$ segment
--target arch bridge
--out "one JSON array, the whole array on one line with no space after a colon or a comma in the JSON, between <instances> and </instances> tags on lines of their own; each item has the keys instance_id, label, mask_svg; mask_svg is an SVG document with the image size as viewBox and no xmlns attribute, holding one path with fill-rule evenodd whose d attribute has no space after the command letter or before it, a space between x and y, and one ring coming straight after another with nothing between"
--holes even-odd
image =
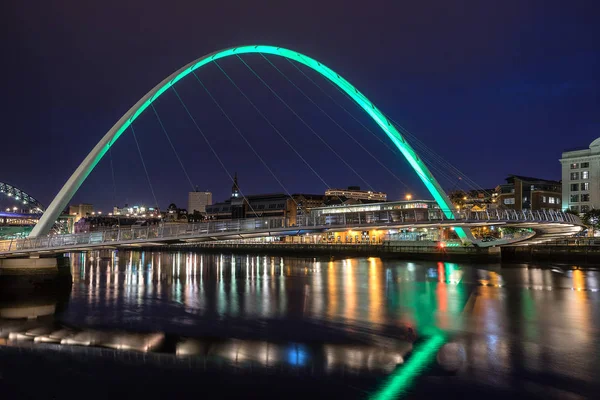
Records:
<instances>
[{"instance_id":1,"label":"arch bridge","mask_svg":"<svg viewBox=\"0 0 600 400\"><path fill-rule=\"evenodd\" d=\"M22 205L22 208L26 208L30 209L34 213L43 213L46 209L44 205L42 204L32 196L20 189L14 186L4 182L0 182L0 194L9 198Z\"/></svg>"},{"instance_id":2,"label":"arch bridge","mask_svg":"<svg viewBox=\"0 0 600 400\"><path fill-rule=\"evenodd\" d=\"M232 220L225 223L217 222L173 228L168 227L142 228L138 231L133 230L47 237L53 225L81 185L110 148L144 111L163 94L184 78L200 68L221 59L254 53L278 56L308 67L327 79L355 102L380 127L380 133L398 149L439 206L439 219L426 223L453 226L456 233L463 242L478 244L469 227L484 223L532 224L540 227L540 232L549 227L557 225L566 232L579 229L580 222L571 217L561 213L542 214L504 215L475 214L471 215L460 214L429 169L406 139L377 107L355 87L333 70L316 60L298 52L284 48L265 45L250 45L220 50L204 56L182 67L167 77L146 94L118 120L91 151L63 186L31 233L29 239L10 244L3 252L37 251L46 249L67 250L80 246L87 247L104 246L111 241L115 244L166 243L186 236L186 240L220 240L233 237L285 235L305 231L316 232L334 229L345 229L351 226L331 226L321 221L304 221L302 226L289 226L285 219L265 220ZM407 226L424 221L382 221L362 222L351 227L359 228L370 226Z\"/></svg>"}]
</instances>

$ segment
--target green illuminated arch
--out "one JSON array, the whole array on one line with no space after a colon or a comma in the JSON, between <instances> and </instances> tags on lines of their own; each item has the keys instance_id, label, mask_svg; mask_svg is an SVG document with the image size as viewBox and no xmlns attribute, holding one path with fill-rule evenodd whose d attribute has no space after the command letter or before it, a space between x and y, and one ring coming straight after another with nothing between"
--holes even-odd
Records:
<instances>
[{"instance_id":1,"label":"green illuminated arch","mask_svg":"<svg viewBox=\"0 0 600 400\"><path fill-rule=\"evenodd\" d=\"M405 139L378 109L359 91L341 76L323 64L307 56L291 50L277 47L260 45L231 48L211 53L188 64L172 74L156 86L141 99L113 126L95 147L67 181L30 234L33 237L47 234L62 211L89 174L113 144L141 113L161 95L180 80L197 69L213 61L230 56L249 53L263 53L284 57L302 64L314 70L335 84L352 98L380 127L387 136L401 152L449 219L454 219L451 202L435 178ZM470 239L462 228L457 227L455 230L461 239Z\"/></svg>"}]
</instances>

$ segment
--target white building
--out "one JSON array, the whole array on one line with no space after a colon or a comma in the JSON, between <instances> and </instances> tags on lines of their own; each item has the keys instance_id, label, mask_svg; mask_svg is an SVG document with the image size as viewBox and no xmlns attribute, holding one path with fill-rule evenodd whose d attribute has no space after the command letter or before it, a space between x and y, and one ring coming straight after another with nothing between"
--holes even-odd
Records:
<instances>
[{"instance_id":1,"label":"white building","mask_svg":"<svg viewBox=\"0 0 600 400\"><path fill-rule=\"evenodd\" d=\"M188 209L187 207L188 214L193 214L195 210L201 213L206 213L206 205L212 205L212 193L207 191L203 192L199 191L195 191L193 192L189 192L188 199Z\"/></svg>"},{"instance_id":2,"label":"white building","mask_svg":"<svg viewBox=\"0 0 600 400\"><path fill-rule=\"evenodd\" d=\"M563 209L570 209L580 213L584 213L592 209L600 209L600 137L591 143L589 148L585 149L568 151L563 152L560 161L562 165L562 183Z\"/></svg>"},{"instance_id":3,"label":"white building","mask_svg":"<svg viewBox=\"0 0 600 400\"><path fill-rule=\"evenodd\" d=\"M349 199L364 200L383 202L387 201L387 194L382 192L366 191L360 189L360 187L355 186L351 186L346 189L336 189L332 188L325 191L325 196L342 197Z\"/></svg>"},{"instance_id":4,"label":"white building","mask_svg":"<svg viewBox=\"0 0 600 400\"><path fill-rule=\"evenodd\" d=\"M148 217L152 218L160 216L160 211L153 207L147 207L143 205L139 206L138 205L130 206L126 204L125 207L120 208L116 206L113 207L113 211L112 215L118 216L139 217Z\"/></svg>"}]
</instances>

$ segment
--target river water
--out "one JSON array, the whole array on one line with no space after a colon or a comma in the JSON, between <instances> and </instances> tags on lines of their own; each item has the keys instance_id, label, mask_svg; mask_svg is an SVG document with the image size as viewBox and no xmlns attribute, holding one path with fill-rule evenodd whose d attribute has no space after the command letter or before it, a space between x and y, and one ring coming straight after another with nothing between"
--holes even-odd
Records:
<instances>
[{"instance_id":1,"label":"river water","mask_svg":"<svg viewBox=\"0 0 600 400\"><path fill-rule=\"evenodd\" d=\"M401 395L418 398L445 394L449 390L462 397L504 397L511 395L533 398L592 398L600 388L600 274L596 270L567 265L475 265L443 262L384 260L378 258L324 259L244 255L205 255L193 253L99 252L72 255L72 287L56 309L52 323L72 328L111 332L163 332L171 343L192 337L205 348L236 349L230 362L238 365L240 354L266 367L304 366L306 374L293 379L268 372L273 379L255 381L251 386L256 397L277 397L274 387L286 385L294 395L294 385L317 397L331 397L331 393L359 399L373 396L392 379L432 336L442 335L446 344L434 360L417 372L406 388L389 398ZM103 357L87 355L82 365L103 365ZM226 375L229 383L244 382L239 373ZM231 393L224 389L221 394L250 398L233 387ZM2 370L2 357L0 352L0 387L10 373ZM147 374L156 373L164 367L159 362L157 367L144 367ZM95 371L78 378L94 382ZM172 345L170 351L181 355L180 345ZM57 361L50 364L59 371L65 364ZM187 393L190 388L179 382L176 387ZM102 378L109 384L119 382L107 375ZM193 368L178 375L194 374ZM38 363L46 365L48 356ZM327 378L328 371L337 377ZM147 395L159 393L149 389Z\"/></svg>"}]
</instances>

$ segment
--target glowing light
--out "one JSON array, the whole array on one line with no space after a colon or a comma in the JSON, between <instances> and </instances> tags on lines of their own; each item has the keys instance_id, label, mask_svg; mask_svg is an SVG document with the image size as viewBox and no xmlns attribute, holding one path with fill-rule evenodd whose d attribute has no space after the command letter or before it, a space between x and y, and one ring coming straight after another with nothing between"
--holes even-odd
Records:
<instances>
[{"instance_id":1,"label":"glowing light","mask_svg":"<svg viewBox=\"0 0 600 400\"><path fill-rule=\"evenodd\" d=\"M410 387L415 377L419 375L424 369L434 358L436 353L446 341L444 335L435 335L416 350L412 354L406 363L393 373L380 390L371 397L372 400L387 400L396 399L405 391Z\"/></svg>"},{"instance_id":2,"label":"glowing light","mask_svg":"<svg viewBox=\"0 0 600 400\"><path fill-rule=\"evenodd\" d=\"M412 199L412 195L410 194L408 194L405 196L406 200L411 200Z\"/></svg>"}]
</instances>

